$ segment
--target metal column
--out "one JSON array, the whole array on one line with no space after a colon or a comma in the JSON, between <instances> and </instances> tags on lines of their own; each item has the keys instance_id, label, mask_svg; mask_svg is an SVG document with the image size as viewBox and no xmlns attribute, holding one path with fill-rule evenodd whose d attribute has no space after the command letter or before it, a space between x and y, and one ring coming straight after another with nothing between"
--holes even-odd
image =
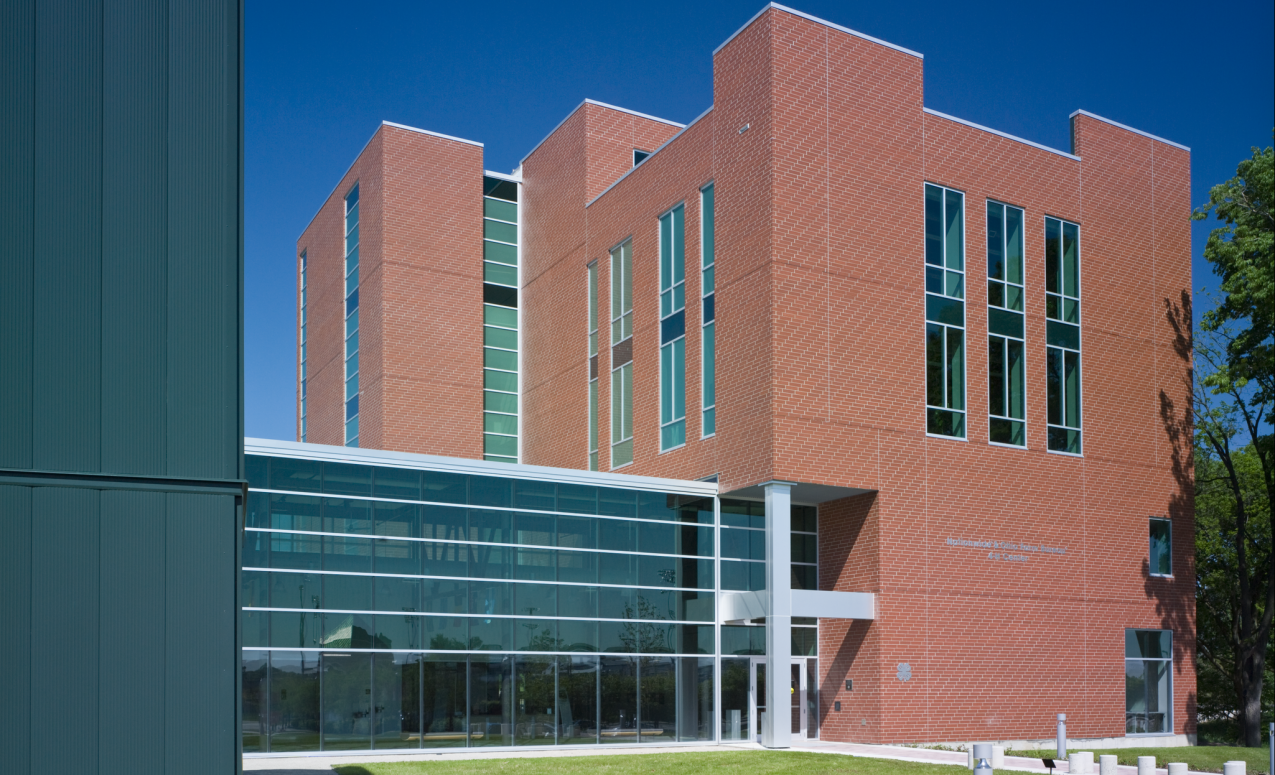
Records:
<instances>
[{"instance_id":1,"label":"metal column","mask_svg":"<svg viewBox=\"0 0 1275 775\"><path fill-rule=\"evenodd\" d=\"M766 562L766 698L767 717L761 726L763 746L769 748L789 748L791 739L791 597L791 517L790 506L791 488L789 484L772 482L765 486Z\"/></svg>"}]
</instances>

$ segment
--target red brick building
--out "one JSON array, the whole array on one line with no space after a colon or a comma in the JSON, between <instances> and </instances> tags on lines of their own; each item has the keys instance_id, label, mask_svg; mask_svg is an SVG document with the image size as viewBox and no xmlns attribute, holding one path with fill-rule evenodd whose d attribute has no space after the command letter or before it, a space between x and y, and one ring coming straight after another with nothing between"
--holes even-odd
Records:
<instances>
[{"instance_id":1,"label":"red brick building","mask_svg":"<svg viewBox=\"0 0 1275 775\"><path fill-rule=\"evenodd\" d=\"M772 4L715 50L713 105L687 127L586 100L505 177L483 172L481 145L384 124L298 242L303 296L302 440L690 480L715 478L721 497L761 498L774 483L785 484L793 502L818 506L818 590L874 593L872 620L820 619L818 641L818 729L823 740L898 742L1045 739L1064 712L1073 738L1194 735L1195 675L1190 377L1189 149L1082 111L1071 115L1071 151L1052 149L924 108L922 55ZM358 382L350 393L349 293L356 293ZM358 192L356 282L349 285L350 190Z\"/></svg>"}]
</instances>

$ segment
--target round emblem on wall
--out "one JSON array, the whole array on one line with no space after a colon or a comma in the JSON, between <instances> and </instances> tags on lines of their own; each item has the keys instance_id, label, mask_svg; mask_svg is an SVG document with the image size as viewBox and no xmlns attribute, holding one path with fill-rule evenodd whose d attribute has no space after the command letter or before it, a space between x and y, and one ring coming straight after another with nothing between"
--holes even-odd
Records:
<instances>
[{"instance_id":1,"label":"round emblem on wall","mask_svg":"<svg viewBox=\"0 0 1275 775\"><path fill-rule=\"evenodd\" d=\"M899 681L906 682L912 677L912 670L909 663L900 663L897 667L896 677L897 677Z\"/></svg>"}]
</instances>

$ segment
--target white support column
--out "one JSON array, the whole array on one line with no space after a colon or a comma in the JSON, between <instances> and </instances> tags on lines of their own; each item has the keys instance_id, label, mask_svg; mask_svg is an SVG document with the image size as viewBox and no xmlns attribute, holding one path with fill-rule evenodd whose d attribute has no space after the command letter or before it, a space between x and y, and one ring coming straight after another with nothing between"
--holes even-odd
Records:
<instances>
[{"instance_id":1,"label":"white support column","mask_svg":"<svg viewBox=\"0 0 1275 775\"><path fill-rule=\"evenodd\" d=\"M767 604L766 629L766 720L762 727L762 745L768 748L789 748L791 739L791 580L791 514L790 509L791 487L785 483L765 484L766 562L766 594Z\"/></svg>"}]
</instances>

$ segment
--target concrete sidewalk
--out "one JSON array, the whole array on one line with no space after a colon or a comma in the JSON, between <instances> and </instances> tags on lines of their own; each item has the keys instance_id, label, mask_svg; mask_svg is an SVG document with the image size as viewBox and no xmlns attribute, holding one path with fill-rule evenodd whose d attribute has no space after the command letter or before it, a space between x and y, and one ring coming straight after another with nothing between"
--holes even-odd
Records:
<instances>
[{"instance_id":1,"label":"concrete sidewalk","mask_svg":"<svg viewBox=\"0 0 1275 775\"><path fill-rule=\"evenodd\" d=\"M536 750L508 750L456 749L415 752L340 756L324 755L262 758L244 758L244 772L268 772L272 775L331 775L333 766L374 762L395 762L630 755L665 753L708 752L731 750L764 750L756 743L734 743L715 745L616 747L547 748ZM962 766L967 766L967 756L965 752L894 746L808 741L801 741L792 750L882 759ZM1048 773L1041 760L1021 757L1006 757L1004 766L996 771ZM1135 766L1119 766L1118 775L1138 775ZM1053 772L1062 775L1069 773L1067 763L1063 760ZM1167 775L1167 768L1156 769L1157 775ZM1094 770L1096 775L1098 766L1096 752Z\"/></svg>"}]
</instances>

